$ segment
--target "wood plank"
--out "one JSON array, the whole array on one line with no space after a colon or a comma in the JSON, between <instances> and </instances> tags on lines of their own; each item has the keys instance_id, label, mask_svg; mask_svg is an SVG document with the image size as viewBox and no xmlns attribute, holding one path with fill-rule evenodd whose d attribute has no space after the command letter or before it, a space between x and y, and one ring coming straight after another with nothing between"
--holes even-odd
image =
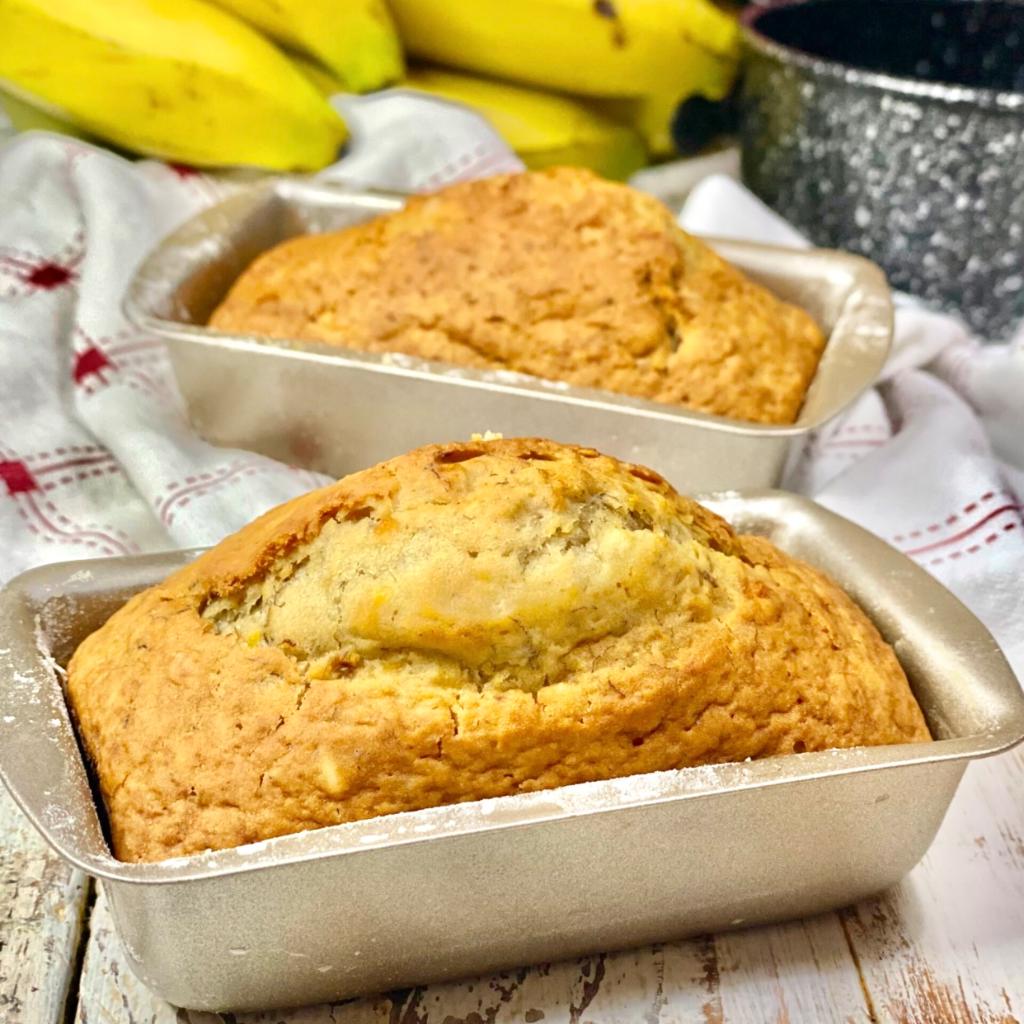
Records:
<instances>
[{"instance_id":1,"label":"wood plank","mask_svg":"<svg viewBox=\"0 0 1024 1024\"><path fill-rule=\"evenodd\" d=\"M839 917L833 913L779 925L721 934L715 940L721 996L721 1020L730 1024L796 1024L801 1021L810 1024L869 1024L871 1017L868 1002Z\"/></svg>"},{"instance_id":2,"label":"wood plank","mask_svg":"<svg viewBox=\"0 0 1024 1024\"><path fill-rule=\"evenodd\" d=\"M76 966L76 958L87 891L87 880L50 850L18 809L4 787L0 783L0 1019L6 1024L56 1024L64 1019L65 1005Z\"/></svg>"},{"instance_id":3,"label":"wood plank","mask_svg":"<svg viewBox=\"0 0 1024 1024\"><path fill-rule=\"evenodd\" d=\"M872 997L878 1021L896 1024L1020 1024L1024 1019L1024 748L970 766L935 843L921 864L897 889L844 914L844 921Z\"/></svg>"}]
</instances>

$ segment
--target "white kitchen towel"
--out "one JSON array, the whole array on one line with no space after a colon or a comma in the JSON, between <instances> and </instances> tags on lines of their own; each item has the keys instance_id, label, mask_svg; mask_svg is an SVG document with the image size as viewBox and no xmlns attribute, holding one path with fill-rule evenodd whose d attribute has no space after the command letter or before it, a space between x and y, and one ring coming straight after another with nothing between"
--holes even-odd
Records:
<instances>
[{"instance_id":1,"label":"white kitchen towel","mask_svg":"<svg viewBox=\"0 0 1024 1024\"><path fill-rule=\"evenodd\" d=\"M74 140L28 133L0 147L0 523L1 577L46 561L210 544L267 508L320 482L316 475L250 453L211 447L190 431L162 344L131 329L119 313L122 292L140 258L165 231L237 187L238 182L152 161L133 163ZM1003 347L980 348L955 320L900 304L896 349L883 383L815 437L788 481L907 552L959 594L992 628L1020 672L1024 671L1024 525L1019 495L1024 487L1024 339ZM323 176L378 187L418 190L521 166L485 124L460 108L397 91L343 102L354 136L349 153ZM800 244L800 238L729 178L712 178L699 185L686 204L683 223L703 232Z\"/></svg>"}]
</instances>

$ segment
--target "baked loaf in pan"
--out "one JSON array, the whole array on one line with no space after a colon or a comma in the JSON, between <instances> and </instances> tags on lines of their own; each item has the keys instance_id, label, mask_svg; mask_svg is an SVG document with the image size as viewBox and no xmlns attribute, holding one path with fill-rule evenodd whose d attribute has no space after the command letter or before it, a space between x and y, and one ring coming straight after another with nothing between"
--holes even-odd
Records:
<instances>
[{"instance_id":1,"label":"baked loaf in pan","mask_svg":"<svg viewBox=\"0 0 1024 1024\"><path fill-rule=\"evenodd\" d=\"M154 860L399 811L671 768L829 748L928 740L929 734L896 656L859 608L826 576L756 537L736 535L718 516L677 493L655 473L585 450L540 440L502 440L424 447L273 509L159 585L137 595L80 645L68 668L67 692L106 804L115 854L125 860Z\"/></svg>"},{"instance_id":2,"label":"baked loaf in pan","mask_svg":"<svg viewBox=\"0 0 1024 1024\"><path fill-rule=\"evenodd\" d=\"M510 370L771 425L794 422L823 350L824 337L807 312L776 299L677 226L669 210L654 198L577 168L500 176L456 185L434 195L411 199L403 210L335 233L298 237L263 254L242 274L209 322L224 332L318 341L373 352L398 352L477 368Z\"/></svg>"}]
</instances>

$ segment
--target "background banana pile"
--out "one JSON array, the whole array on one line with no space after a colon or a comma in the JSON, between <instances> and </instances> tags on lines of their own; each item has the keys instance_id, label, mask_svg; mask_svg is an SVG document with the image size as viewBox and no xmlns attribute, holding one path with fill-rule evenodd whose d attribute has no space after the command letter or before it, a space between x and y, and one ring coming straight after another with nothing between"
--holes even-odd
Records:
<instances>
[{"instance_id":1,"label":"background banana pile","mask_svg":"<svg viewBox=\"0 0 1024 1024\"><path fill-rule=\"evenodd\" d=\"M650 160L673 153L672 125L682 102L695 96L717 101L729 94L737 68L738 34L735 20L706 0L389 0L87 0L0 0L0 102L16 128L40 127L101 140L125 150L201 166L253 166L276 170L316 170L335 159L346 139L346 127L326 98L335 92L367 92L397 84L472 107L484 115L530 168L566 163L586 165L609 177L625 177Z\"/></svg>"}]
</instances>

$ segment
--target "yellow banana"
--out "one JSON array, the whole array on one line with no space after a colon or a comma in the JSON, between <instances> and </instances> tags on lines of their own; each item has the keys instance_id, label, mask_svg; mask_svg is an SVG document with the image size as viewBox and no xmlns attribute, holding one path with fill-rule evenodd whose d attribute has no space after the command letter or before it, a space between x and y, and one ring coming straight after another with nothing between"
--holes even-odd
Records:
<instances>
[{"instance_id":1,"label":"yellow banana","mask_svg":"<svg viewBox=\"0 0 1024 1024\"><path fill-rule=\"evenodd\" d=\"M317 169L333 159L346 135L345 125L314 87L279 50L244 23L198 0L0 0L0 84L7 90L104 139L138 152L200 165L250 165L281 170Z\"/></svg>"},{"instance_id":2,"label":"yellow banana","mask_svg":"<svg viewBox=\"0 0 1024 1024\"><path fill-rule=\"evenodd\" d=\"M582 95L621 97L671 96L674 101L696 91L714 98L728 90L735 74L739 49L737 21L704 0L452 0L390 0L403 42L412 55L454 67Z\"/></svg>"},{"instance_id":3,"label":"yellow banana","mask_svg":"<svg viewBox=\"0 0 1024 1024\"><path fill-rule=\"evenodd\" d=\"M489 120L497 132L531 169L570 164L585 166L608 178L624 179L644 165L646 156L642 142L633 131L569 98L523 87L430 67L419 66L410 69L406 79L407 86L441 98L462 103L477 110Z\"/></svg>"},{"instance_id":4,"label":"yellow banana","mask_svg":"<svg viewBox=\"0 0 1024 1024\"><path fill-rule=\"evenodd\" d=\"M709 96L701 92L692 92L679 95L665 93L646 97L623 99L596 99L590 102L595 110L615 121L634 129L644 141L650 154L655 157L666 157L679 152L672 133L673 121L681 104L695 95L701 95L713 100L723 99L725 94Z\"/></svg>"},{"instance_id":5,"label":"yellow banana","mask_svg":"<svg viewBox=\"0 0 1024 1024\"><path fill-rule=\"evenodd\" d=\"M373 90L398 80L404 71L400 41L385 0L212 0L219 6L232 12L286 46L315 58L338 77L347 91L360 92Z\"/></svg>"},{"instance_id":6,"label":"yellow banana","mask_svg":"<svg viewBox=\"0 0 1024 1024\"><path fill-rule=\"evenodd\" d=\"M0 91L0 108L4 111L15 130L21 132L33 130L43 130L89 140L89 134L66 120L16 96L7 92Z\"/></svg>"},{"instance_id":7,"label":"yellow banana","mask_svg":"<svg viewBox=\"0 0 1024 1024\"><path fill-rule=\"evenodd\" d=\"M314 86L324 97L329 97L337 93L349 92L344 83L321 63L303 54L291 50L285 52L293 64Z\"/></svg>"}]
</instances>

